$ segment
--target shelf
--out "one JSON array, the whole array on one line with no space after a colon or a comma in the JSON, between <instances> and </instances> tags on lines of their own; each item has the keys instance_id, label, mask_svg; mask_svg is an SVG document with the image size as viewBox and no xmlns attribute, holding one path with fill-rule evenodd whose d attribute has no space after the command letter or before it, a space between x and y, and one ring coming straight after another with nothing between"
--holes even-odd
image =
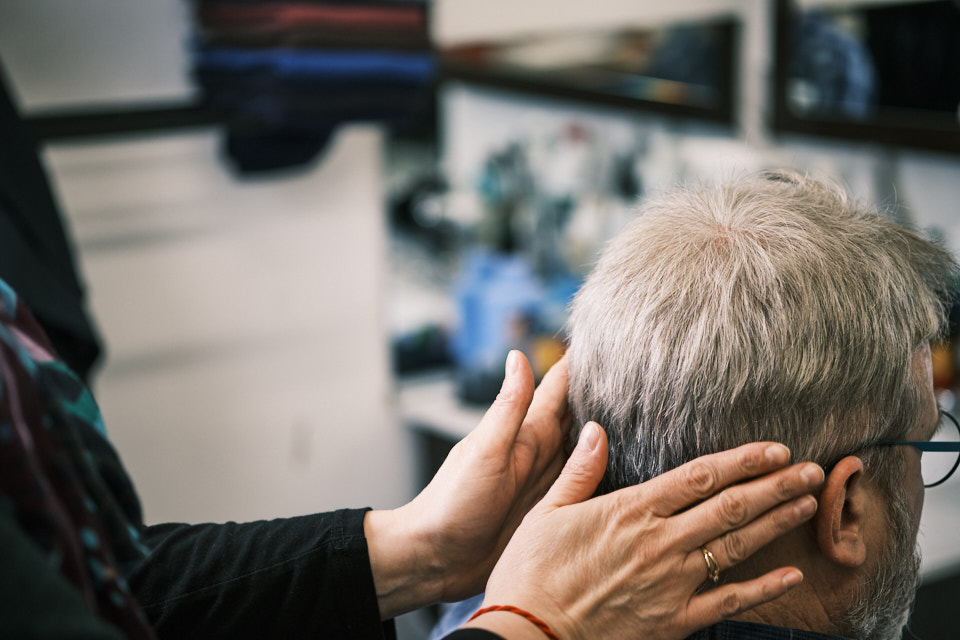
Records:
<instances>
[{"instance_id":1,"label":"shelf","mask_svg":"<svg viewBox=\"0 0 960 640\"><path fill-rule=\"evenodd\" d=\"M452 442L459 441L473 430L483 418L486 407L462 402L456 397L453 371L408 378L399 382L397 407L399 419L408 427L427 432Z\"/></svg>"}]
</instances>

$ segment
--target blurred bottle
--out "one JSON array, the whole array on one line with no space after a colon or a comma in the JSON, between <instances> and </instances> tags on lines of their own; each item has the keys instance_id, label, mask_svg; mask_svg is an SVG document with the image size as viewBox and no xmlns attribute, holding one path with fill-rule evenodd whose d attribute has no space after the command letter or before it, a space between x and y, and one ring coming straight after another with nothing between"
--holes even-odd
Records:
<instances>
[{"instance_id":1,"label":"blurred bottle","mask_svg":"<svg viewBox=\"0 0 960 640\"><path fill-rule=\"evenodd\" d=\"M952 337L949 336L935 342L931 346L933 381L934 388L938 390L953 389L955 385L956 381L955 351Z\"/></svg>"},{"instance_id":2,"label":"blurred bottle","mask_svg":"<svg viewBox=\"0 0 960 640\"><path fill-rule=\"evenodd\" d=\"M522 255L497 253L484 249L476 249L465 257L462 272L454 288L459 314L459 324L452 338L452 350L456 366L457 391L460 398L468 402L489 403L496 397L503 380L503 369L507 353L514 348L530 352L539 333L539 314L546 296L528 261Z\"/></svg>"},{"instance_id":3,"label":"blurred bottle","mask_svg":"<svg viewBox=\"0 0 960 640\"><path fill-rule=\"evenodd\" d=\"M956 303L950 310L948 317L948 330L947 334L931 344L933 383L935 388L938 392L942 390L954 391L960 379L958 368L960 364L960 303Z\"/></svg>"}]
</instances>

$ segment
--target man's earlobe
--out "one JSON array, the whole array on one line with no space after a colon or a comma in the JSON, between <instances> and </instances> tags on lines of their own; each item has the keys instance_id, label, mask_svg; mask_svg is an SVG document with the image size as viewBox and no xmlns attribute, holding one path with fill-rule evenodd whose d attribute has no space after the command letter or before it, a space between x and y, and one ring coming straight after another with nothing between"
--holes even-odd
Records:
<instances>
[{"instance_id":1,"label":"man's earlobe","mask_svg":"<svg viewBox=\"0 0 960 640\"><path fill-rule=\"evenodd\" d=\"M849 568L854 568L862 565L866 558L866 543L864 539L866 496L860 482L863 472L863 463L858 457L848 456L835 465L827 475L819 501L819 507L814 519L817 537L817 542L821 552L831 561Z\"/></svg>"}]
</instances>

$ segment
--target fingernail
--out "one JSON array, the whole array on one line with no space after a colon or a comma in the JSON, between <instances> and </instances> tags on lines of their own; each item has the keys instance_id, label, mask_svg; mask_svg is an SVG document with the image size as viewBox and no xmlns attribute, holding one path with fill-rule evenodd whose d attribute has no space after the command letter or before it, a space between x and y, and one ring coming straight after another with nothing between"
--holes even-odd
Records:
<instances>
[{"instance_id":1,"label":"fingernail","mask_svg":"<svg viewBox=\"0 0 960 640\"><path fill-rule=\"evenodd\" d=\"M785 464L789 461L790 455L790 450L785 446L781 444L771 444L765 451L765 456L768 461L774 464Z\"/></svg>"},{"instance_id":2,"label":"fingernail","mask_svg":"<svg viewBox=\"0 0 960 640\"><path fill-rule=\"evenodd\" d=\"M591 451L597 446L599 439L599 430L596 424L592 422L588 422L582 429L578 442L577 448L586 451Z\"/></svg>"},{"instance_id":3,"label":"fingernail","mask_svg":"<svg viewBox=\"0 0 960 640\"><path fill-rule=\"evenodd\" d=\"M789 572L783 577L782 582L783 586L788 589L791 589L801 583L803 579L803 574L798 570L794 570Z\"/></svg>"},{"instance_id":4,"label":"fingernail","mask_svg":"<svg viewBox=\"0 0 960 640\"><path fill-rule=\"evenodd\" d=\"M511 350L508 354L505 367L505 373L507 378L511 377L516 374L519 368L519 354L517 350Z\"/></svg>"},{"instance_id":5,"label":"fingernail","mask_svg":"<svg viewBox=\"0 0 960 640\"><path fill-rule=\"evenodd\" d=\"M805 466L801 472L801 476L808 488L812 488L818 486L823 482L824 476L823 470L818 466L814 464L810 464Z\"/></svg>"},{"instance_id":6,"label":"fingernail","mask_svg":"<svg viewBox=\"0 0 960 640\"><path fill-rule=\"evenodd\" d=\"M806 496L799 500L794 507L797 518L801 520L806 520L813 516L817 508L817 500L811 496Z\"/></svg>"}]
</instances>

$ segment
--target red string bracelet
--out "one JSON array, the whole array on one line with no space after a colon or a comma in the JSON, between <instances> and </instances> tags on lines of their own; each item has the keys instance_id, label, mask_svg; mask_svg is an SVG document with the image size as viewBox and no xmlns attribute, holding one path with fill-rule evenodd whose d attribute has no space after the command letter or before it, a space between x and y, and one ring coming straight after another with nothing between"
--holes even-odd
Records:
<instances>
[{"instance_id":1,"label":"red string bracelet","mask_svg":"<svg viewBox=\"0 0 960 640\"><path fill-rule=\"evenodd\" d=\"M496 611L505 611L519 615L532 623L536 626L551 640L559 640L558 636L552 631L546 623L532 614L520 608L509 605L495 605L486 607L480 609L471 616L468 621L469 622L486 613Z\"/></svg>"}]
</instances>

